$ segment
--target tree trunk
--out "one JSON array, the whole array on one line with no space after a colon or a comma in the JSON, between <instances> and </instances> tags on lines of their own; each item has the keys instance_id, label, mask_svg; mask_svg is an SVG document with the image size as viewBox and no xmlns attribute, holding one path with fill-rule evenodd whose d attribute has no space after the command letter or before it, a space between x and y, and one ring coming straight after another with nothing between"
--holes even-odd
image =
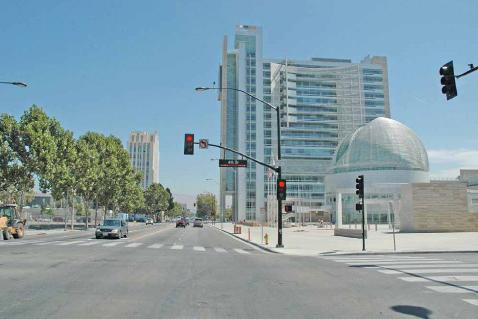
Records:
<instances>
[{"instance_id":1,"label":"tree trunk","mask_svg":"<svg viewBox=\"0 0 478 319\"><path fill-rule=\"evenodd\" d=\"M85 200L83 200L83 202L85 210L85 217L86 215L85 219L86 229L84 230L88 230L88 226L89 222L88 224L89 214L89 201Z\"/></svg>"},{"instance_id":2,"label":"tree trunk","mask_svg":"<svg viewBox=\"0 0 478 319\"><path fill-rule=\"evenodd\" d=\"M71 203L71 230L74 230L74 225L75 209L75 197L74 195Z\"/></svg>"}]
</instances>

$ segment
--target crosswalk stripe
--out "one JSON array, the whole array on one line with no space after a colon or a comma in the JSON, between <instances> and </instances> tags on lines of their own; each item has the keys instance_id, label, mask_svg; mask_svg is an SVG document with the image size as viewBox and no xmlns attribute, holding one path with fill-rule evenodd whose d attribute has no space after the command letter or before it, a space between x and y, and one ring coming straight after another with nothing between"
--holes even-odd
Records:
<instances>
[{"instance_id":1,"label":"crosswalk stripe","mask_svg":"<svg viewBox=\"0 0 478 319\"><path fill-rule=\"evenodd\" d=\"M241 254L248 254L250 253L242 249L234 249L235 251Z\"/></svg>"},{"instance_id":2,"label":"crosswalk stripe","mask_svg":"<svg viewBox=\"0 0 478 319\"><path fill-rule=\"evenodd\" d=\"M200 251L203 252L207 250L203 247L201 246L200 246L195 246L192 248L196 251Z\"/></svg>"},{"instance_id":3,"label":"crosswalk stripe","mask_svg":"<svg viewBox=\"0 0 478 319\"><path fill-rule=\"evenodd\" d=\"M65 241L45 241L47 242L38 243L32 244L36 246L38 246L36 245L40 246L53 244L63 242Z\"/></svg>"},{"instance_id":4,"label":"crosswalk stripe","mask_svg":"<svg viewBox=\"0 0 478 319\"><path fill-rule=\"evenodd\" d=\"M90 241L88 242L79 244L78 246L90 246L95 245L101 243L98 241Z\"/></svg>"},{"instance_id":5,"label":"crosswalk stripe","mask_svg":"<svg viewBox=\"0 0 478 319\"><path fill-rule=\"evenodd\" d=\"M401 280L409 282L418 282L437 281L449 282L466 281L478 281L478 276L438 276L418 277L413 276L409 277L399 277Z\"/></svg>"},{"instance_id":6,"label":"crosswalk stripe","mask_svg":"<svg viewBox=\"0 0 478 319\"><path fill-rule=\"evenodd\" d=\"M392 269L390 270L397 269L408 269L415 268L413 269L425 268L429 268L432 266L429 264L405 264L401 265L395 265L373 266L366 266L362 268L371 269ZM456 268L458 265L455 263L451 264L441 264L433 265L433 268ZM461 268L469 268L478 267L478 264L459 264L460 269Z\"/></svg>"},{"instance_id":7,"label":"crosswalk stripe","mask_svg":"<svg viewBox=\"0 0 478 319\"><path fill-rule=\"evenodd\" d=\"M183 245L174 245L170 247L170 249L175 250L181 250L183 249Z\"/></svg>"},{"instance_id":8,"label":"crosswalk stripe","mask_svg":"<svg viewBox=\"0 0 478 319\"><path fill-rule=\"evenodd\" d=\"M113 247L118 245L122 243L123 242L113 242L109 243L106 243L101 246L108 247Z\"/></svg>"},{"instance_id":9,"label":"crosswalk stripe","mask_svg":"<svg viewBox=\"0 0 478 319\"><path fill-rule=\"evenodd\" d=\"M439 260L435 261L408 261L392 262L394 261L386 262L358 262L346 263L349 265L386 265L390 266L390 265L411 264L456 264L463 263L460 261L450 261Z\"/></svg>"},{"instance_id":10,"label":"crosswalk stripe","mask_svg":"<svg viewBox=\"0 0 478 319\"><path fill-rule=\"evenodd\" d=\"M56 244L60 246L65 246L70 245L77 244L85 242L86 241L82 240L80 241L69 241L61 243Z\"/></svg>"},{"instance_id":11,"label":"crosswalk stripe","mask_svg":"<svg viewBox=\"0 0 478 319\"><path fill-rule=\"evenodd\" d=\"M464 301L476 306L478 306L478 299L461 299Z\"/></svg>"},{"instance_id":12,"label":"crosswalk stripe","mask_svg":"<svg viewBox=\"0 0 478 319\"><path fill-rule=\"evenodd\" d=\"M478 269L474 269L466 268L463 269L459 268L445 268L439 269L431 268L429 269L406 269L398 271L394 270L378 270L378 272L385 274L399 274L408 273L412 274L443 273L477 273Z\"/></svg>"},{"instance_id":13,"label":"crosswalk stripe","mask_svg":"<svg viewBox=\"0 0 478 319\"><path fill-rule=\"evenodd\" d=\"M28 243L28 242L13 241L9 241L5 242L5 241L1 243L0 244L3 246L15 246L24 245Z\"/></svg>"},{"instance_id":14,"label":"crosswalk stripe","mask_svg":"<svg viewBox=\"0 0 478 319\"><path fill-rule=\"evenodd\" d=\"M227 252L224 248L216 247L213 249L217 252L222 253L227 253Z\"/></svg>"},{"instance_id":15,"label":"crosswalk stripe","mask_svg":"<svg viewBox=\"0 0 478 319\"><path fill-rule=\"evenodd\" d=\"M432 258L434 259L429 258L431 259L423 259L419 260L413 259L399 259L395 260L387 259L381 259L361 260L354 260L350 259L344 260L335 260L333 261L344 263L384 263L382 262L389 263L415 263L427 261L442 261L442 259L438 259Z\"/></svg>"},{"instance_id":16,"label":"crosswalk stripe","mask_svg":"<svg viewBox=\"0 0 478 319\"><path fill-rule=\"evenodd\" d=\"M131 248L135 248L140 246L144 244L141 243L132 243L127 245L124 247Z\"/></svg>"},{"instance_id":17,"label":"crosswalk stripe","mask_svg":"<svg viewBox=\"0 0 478 319\"><path fill-rule=\"evenodd\" d=\"M417 260L426 259L426 257L418 256L389 256L377 255L375 256L360 256L356 257L352 256L342 256L326 257L322 257L323 259L332 260L358 260L356 261L369 260L381 259L394 260L402 259L409 260Z\"/></svg>"},{"instance_id":18,"label":"crosswalk stripe","mask_svg":"<svg viewBox=\"0 0 478 319\"><path fill-rule=\"evenodd\" d=\"M427 286L425 287L429 289L440 293L474 293L478 292L478 286L462 286L458 287L452 286Z\"/></svg>"},{"instance_id":19,"label":"crosswalk stripe","mask_svg":"<svg viewBox=\"0 0 478 319\"><path fill-rule=\"evenodd\" d=\"M158 249L162 247L164 245L162 244L153 244L147 247L149 248Z\"/></svg>"}]
</instances>

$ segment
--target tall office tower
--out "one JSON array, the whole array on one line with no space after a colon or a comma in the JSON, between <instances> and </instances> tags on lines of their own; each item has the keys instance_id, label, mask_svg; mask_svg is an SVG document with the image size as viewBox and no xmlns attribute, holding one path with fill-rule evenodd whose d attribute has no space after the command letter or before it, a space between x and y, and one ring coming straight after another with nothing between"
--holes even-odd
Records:
<instances>
[{"instance_id":1,"label":"tall office tower","mask_svg":"<svg viewBox=\"0 0 478 319\"><path fill-rule=\"evenodd\" d=\"M159 159L160 155L159 148L159 136L157 132L151 133L134 131L130 133L128 144L128 149L133 167L143 175L142 182L143 189L154 183L159 183Z\"/></svg>"},{"instance_id":2,"label":"tall office tower","mask_svg":"<svg viewBox=\"0 0 478 319\"><path fill-rule=\"evenodd\" d=\"M385 57L366 57L359 64L346 59L313 58L309 60L298 60L285 58L271 59L262 57L262 29L256 26L239 25L236 29L233 49L229 51L226 35L223 44L222 63L220 67L220 86L241 89L280 108L282 175L287 181L287 203L304 205L318 211L324 202L324 177L329 170L336 146L348 134L377 117L390 117L388 86L387 61ZM277 165L276 112L260 102L250 98L243 93L231 90L221 90L219 96L221 104L221 143L270 164ZM250 161L247 168L221 168L220 206L223 211L227 201L232 203L235 220L252 220L265 221L268 199L275 194L274 173ZM230 152L223 152L222 156L226 158L239 158Z\"/></svg>"}]
</instances>

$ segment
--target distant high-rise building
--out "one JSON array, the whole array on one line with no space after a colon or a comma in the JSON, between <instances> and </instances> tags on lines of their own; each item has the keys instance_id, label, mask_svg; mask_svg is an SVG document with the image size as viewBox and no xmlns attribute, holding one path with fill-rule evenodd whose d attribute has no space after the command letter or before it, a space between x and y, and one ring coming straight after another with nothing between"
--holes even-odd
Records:
<instances>
[{"instance_id":1,"label":"distant high-rise building","mask_svg":"<svg viewBox=\"0 0 478 319\"><path fill-rule=\"evenodd\" d=\"M134 131L130 133L128 144L128 149L132 165L137 171L141 172L143 176L142 183L143 189L154 183L159 183L159 159L160 155L159 148L159 136L157 132L151 133Z\"/></svg>"},{"instance_id":2,"label":"distant high-rise building","mask_svg":"<svg viewBox=\"0 0 478 319\"><path fill-rule=\"evenodd\" d=\"M219 86L241 89L280 108L282 171L287 183L287 203L301 202L318 211L324 203L324 177L330 168L336 147L344 137L353 132L359 127L378 117L390 117L387 62L385 57L366 57L359 64L347 59L314 58L307 60L264 58L262 54L262 31L260 27L241 25L236 28L233 50L228 49L227 37L224 38ZM222 107L221 122L221 144L261 160L277 166L276 112L264 105L237 91L222 90L219 95ZM221 168L220 206L224 210L227 196L231 197L235 220L265 220L269 195L274 196L274 174L249 161L247 168ZM224 158L238 158L229 152L223 152Z\"/></svg>"}]
</instances>

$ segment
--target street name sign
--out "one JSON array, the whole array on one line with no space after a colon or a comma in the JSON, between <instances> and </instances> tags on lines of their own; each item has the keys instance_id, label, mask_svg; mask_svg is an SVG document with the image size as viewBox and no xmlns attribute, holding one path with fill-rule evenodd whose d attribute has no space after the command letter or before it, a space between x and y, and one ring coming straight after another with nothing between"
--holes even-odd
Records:
<instances>
[{"instance_id":1,"label":"street name sign","mask_svg":"<svg viewBox=\"0 0 478 319\"><path fill-rule=\"evenodd\" d=\"M220 159L219 162L219 167L243 167L243 168L247 167L247 160L243 160L225 159Z\"/></svg>"}]
</instances>

